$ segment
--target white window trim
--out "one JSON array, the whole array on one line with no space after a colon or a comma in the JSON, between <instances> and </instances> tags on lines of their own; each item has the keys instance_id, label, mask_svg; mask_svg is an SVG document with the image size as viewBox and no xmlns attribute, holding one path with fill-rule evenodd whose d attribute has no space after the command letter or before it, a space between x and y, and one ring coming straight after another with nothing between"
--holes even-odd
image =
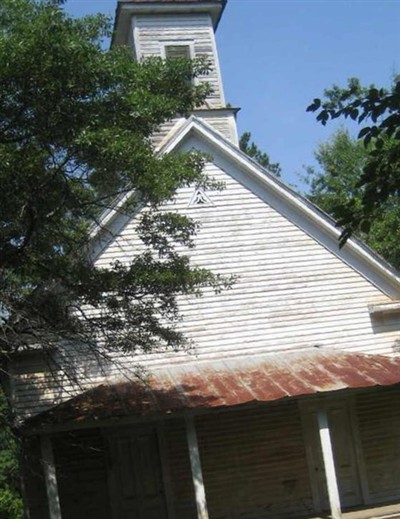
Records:
<instances>
[{"instance_id":1,"label":"white window trim","mask_svg":"<svg viewBox=\"0 0 400 519\"><path fill-rule=\"evenodd\" d=\"M186 40L182 39L174 40L167 39L169 40L159 40L159 44L161 48L161 55L162 59L166 59L166 46L184 46L189 47L190 57L191 60L195 59L196 55L195 54L194 40ZM194 86L199 86L199 77L195 77L191 82Z\"/></svg>"},{"instance_id":2,"label":"white window trim","mask_svg":"<svg viewBox=\"0 0 400 519\"><path fill-rule=\"evenodd\" d=\"M159 40L159 42L161 53L161 57L166 60L166 47L169 46L184 46L189 47L190 55L190 59L194 60L195 56L194 41L192 40L184 40L178 39L180 40Z\"/></svg>"}]
</instances>

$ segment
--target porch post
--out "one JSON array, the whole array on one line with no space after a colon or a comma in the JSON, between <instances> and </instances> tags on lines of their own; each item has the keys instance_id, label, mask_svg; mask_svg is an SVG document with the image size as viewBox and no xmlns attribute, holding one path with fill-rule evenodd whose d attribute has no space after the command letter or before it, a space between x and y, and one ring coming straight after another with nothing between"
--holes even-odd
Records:
<instances>
[{"instance_id":1,"label":"porch post","mask_svg":"<svg viewBox=\"0 0 400 519\"><path fill-rule=\"evenodd\" d=\"M184 419L186 420L186 431L189 451L192 475L196 501L198 519L209 519L202 471L197 437L194 420L193 416L188 416Z\"/></svg>"},{"instance_id":2,"label":"porch post","mask_svg":"<svg viewBox=\"0 0 400 519\"><path fill-rule=\"evenodd\" d=\"M328 418L326 410L319 410L317 415L322 452L327 485L328 494L332 519L341 519L342 515L335 467L334 462L334 458L330 434L329 427Z\"/></svg>"},{"instance_id":3,"label":"porch post","mask_svg":"<svg viewBox=\"0 0 400 519\"><path fill-rule=\"evenodd\" d=\"M50 519L62 519L60 503L59 499L56 473L53 450L51 440L49 436L46 435L41 437L41 449L47 494Z\"/></svg>"}]
</instances>

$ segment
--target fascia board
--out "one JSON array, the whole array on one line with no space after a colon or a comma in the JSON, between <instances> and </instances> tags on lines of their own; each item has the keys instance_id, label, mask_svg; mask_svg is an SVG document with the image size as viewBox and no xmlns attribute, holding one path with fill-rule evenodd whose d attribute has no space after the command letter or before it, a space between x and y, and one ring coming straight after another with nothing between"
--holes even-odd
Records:
<instances>
[{"instance_id":1,"label":"fascia board","mask_svg":"<svg viewBox=\"0 0 400 519\"><path fill-rule=\"evenodd\" d=\"M205 1L198 4L178 4L180 3L163 4L157 1L140 4L134 3L125 3L121 0L117 5L112 38L111 45L126 45L128 29L130 25L130 17L137 14L166 14L199 12L208 13L211 17L213 24L214 32L217 28L225 6L226 2L219 4Z\"/></svg>"},{"instance_id":2,"label":"fascia board","mask_svg":"<svg viewBox=\"0 0 400 519\"><path fill-rule=\"evenodd\" d=\"M132 189L119 198L118 199L113 207L106 210L101 214L97 222L90 227L89 234L89 239L92 243L97 238L102 231L107 231L108 227L111 226L115 218L121 214L123 206L129 201L132 196L134 196L135 190ZM181 132L183 130L185 135L190 131L194 117L191 117L182 124L178 122L176 127L174 127L172 134L169 134L171 141L175 143L178 136L178 140L182 139ZM156 152L162 154L167 153L164 149L157 149ZM168 141L166 144L169 145Z\"/></svg>"},{"instance_id":3,"label":"fascia board","mask_svg":"<svg viewBox=\"0 0 400 519\"><path fill-rule=\"evenodd\" d=\"M125 204L134 194L134 190L130 190L118 199L113 207L105 210L100 216L97 222L93 224L89 230L89 237L90 241L94 240L98 235L102 231L107 228L107 227L117 215L121 213L121 210Z\"/></svg>"},{"instance_id":4,"label":"fascia board","mask_svg":"<svg viewBox=\"0 0 400 519\"><path fill-rule=\"evenodd\" d=\"M154 2L138 3L133 2L129 3L119 2L120 10L123 12L138 14L156 14L185 13L190 13L197 12L210 14L212 18L215 29L216 28L225 7L225 3L207 2L207 1L195 3L179 3L175 2L167 3L162 3L155 0Z\"/></svg>"},{"instance_id":5,"label":"fascia board","mask_svg":"<svg viewBox=\"0 0 400 519\"><path fill-rule=\"evenodd\" d=\"M196 145L189 146L187 150L198 149L212 155L218 154L246 174L250 180L255 183L254 190L260 185L265 194L273 195L275 208L290 219L294 223L313 238L360 274L392 299L400 299L400 277L395 270L366 246L354 238L349 239L343 248L339 249L338 242L341 232L335 225L333 219L323 212L316 206L299 195L236 147L205 122L192 115L183 124L179 124L169 139L157 153L168 154L178 150L191 137L197 140ZM121 209L134 192L128 193L118 202L116 206L105 213L91 234L91 239L95 240L101 230L108 228L120 213Z\"/></svg>"},{"instance_id":6,"label":"fascia board","mask_svg":"<svg viewBox=\"0 0 400 519\"><path fill-rule=\"evenodd\" d=\"M399 315L400 313L400 302L389 302L391 303L387 303L375 304L369 305L369 311L371 315L376 315L380 316L396 314Z\"/></svg>"},{"instance_id":7,"label":"fascia board","mask_svg":"<svg viewBox=\"0 0 400 519\"><path fill-rule=\"evenodd\" d=\"M186 120L183 119L176 124L155 151L158 154L162 155L171 152L178 144L195 126L195 124L198 120L195 116L191 116ZM95 240L99 233L108 227L121 212L121 210L127 201L133 196L135 191L131 190L118 199L113 207L106 210L99 217L98 222L92 225L89 231L89 238L91 241ZM208 124L207 128L212 129Z\"/></svg>"},{"instance_id":8,"label":"fascia board","mask_svg":"<svg viewBox=\"0 0 400 519\"><path fill-rule=\"evenodd\" d=\"M344 247L339 250L338 241L341 234L341 229L337 228L333 219L323 212L312 203L307 201L266 170L260 166L222 136L214 131L212 127L192 116L184 126L180 128L160 152L165 153L171 153L181 146L188 135L192 133L193 137L208 145L199 150L214 155L216 151L249 175L251 179L269 193L273 194L275 199L282 202L278 204L281 211L287 204L291 209L292 221L337 256L390 297L395 299L400 298L400 276L393 268L366 246L354 238L349 239ZM197 148L194 143L187 149Z\"/></svg>"}]
</instances>

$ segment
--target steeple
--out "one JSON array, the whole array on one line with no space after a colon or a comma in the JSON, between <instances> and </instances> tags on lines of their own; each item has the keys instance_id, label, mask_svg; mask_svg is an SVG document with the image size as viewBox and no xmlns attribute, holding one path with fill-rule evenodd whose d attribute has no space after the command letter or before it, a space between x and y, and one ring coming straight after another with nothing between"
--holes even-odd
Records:
<instances>
[{"instance_id":1,"label":"steeple","mask_svg":"<svg viewBox=\"0 0 400 519\"><path fill-rule=\"evenodd\" d=\"M179 56L191 58L205 57L210 65L210 71L208 75L197 78L197 82L208 82L212 88L212 92L207 96L204 106L200 110L196 110L195 114L203 119L231 140L237 144L237 134L235 117L237 110L226 106L215 38L215 33L227 0L119 0L117 9L113 44L120 45L129 45L132 49L134 59L140 60L152 56L158 56L164 58Z\"/></svg>"}]
</instances>

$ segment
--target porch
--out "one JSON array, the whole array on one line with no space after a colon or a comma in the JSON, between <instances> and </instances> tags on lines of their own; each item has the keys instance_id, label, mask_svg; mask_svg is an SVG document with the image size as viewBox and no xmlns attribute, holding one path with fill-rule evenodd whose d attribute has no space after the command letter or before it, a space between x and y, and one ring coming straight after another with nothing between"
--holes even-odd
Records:
<instances>
[{"instance_id":1,"label":"porch","mask_svg":"<svg viewBox=\"0 0 400 519\"><path fill-rule=\"evenodd\" d=\"M384 505L377 507L368 508L361 510L346 512L342 514L344 519L396 519L400 517L400 504L395 504L393 505ZM326 519L324 518L318 517L312 519Z\"/></svg>"},{"instance_id":2,"label":"porch","mask_svg":"<svg viewBox=\"0 0 400 519\"><path fill-rule=\"evenodd\" d=\"M73 404L77 419L72 424L70 411L65 406L55 411L64 418L58 423L47 424L36 459L42 458L48 498L42 484L41 497L32 508L31 519L110 519L299 519L324 518L365 519L400 516L400 450L400 386L392 383L388 387L356 389L294 396L283 400L245 403L241 405L211 408L185 406L178 412L132 416L131 408L139 402L143 412L144 395L132 397L120 391L114 405L112 420L99 415L101 407L96 408L100 393L102 406L110 410L112 402L100 391ZM115 419L116 407L123 405L127 416ZM91 420L82 420L82 409L90 409ZM196 403L205 403L204 394L196 390ZM37 497L41 492L31 490L27 484L27 493ZM163 398L171 401L172 395L163 391Z\"/></svg>"}]
</instances>

